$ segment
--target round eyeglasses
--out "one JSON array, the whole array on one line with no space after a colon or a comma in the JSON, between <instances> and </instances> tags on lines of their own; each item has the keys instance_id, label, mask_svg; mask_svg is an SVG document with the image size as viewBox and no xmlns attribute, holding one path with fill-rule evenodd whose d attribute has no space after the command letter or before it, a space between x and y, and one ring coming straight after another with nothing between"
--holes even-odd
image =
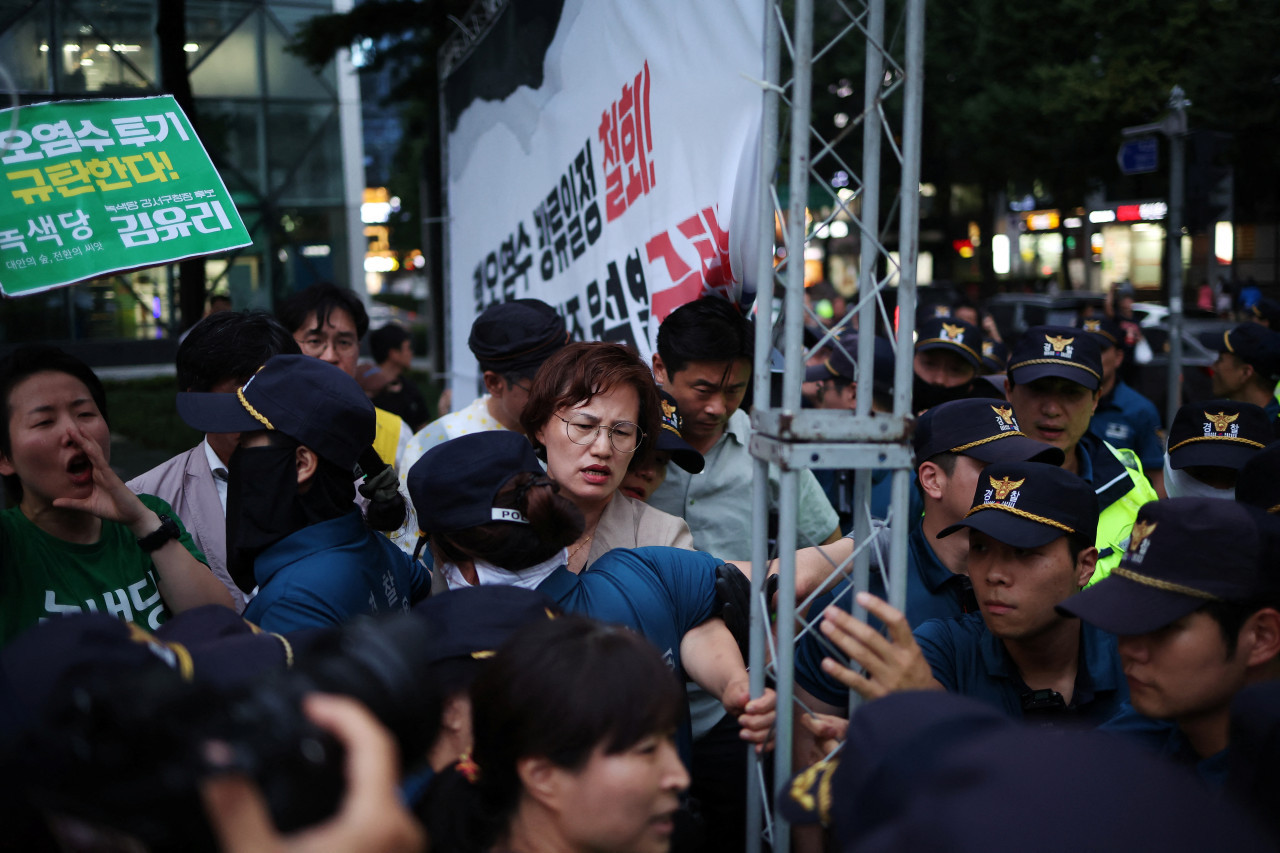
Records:
<instances>
[{"instance_id":1,"label":"round eyeglasses","mask_svg":"<svg viewBox=\"0 0 1280 853\"><path fill-rule=\"evenodd\" d=\"M643 441L644 433L636 423L621 422L609 427L602 424L584 420L572 420L554 415L564 422L567 436L573 443L580 445L590 445L596 440L601 430L607 430L612 448L622 453L633 453Z\"/></svg>"}]
</instances>

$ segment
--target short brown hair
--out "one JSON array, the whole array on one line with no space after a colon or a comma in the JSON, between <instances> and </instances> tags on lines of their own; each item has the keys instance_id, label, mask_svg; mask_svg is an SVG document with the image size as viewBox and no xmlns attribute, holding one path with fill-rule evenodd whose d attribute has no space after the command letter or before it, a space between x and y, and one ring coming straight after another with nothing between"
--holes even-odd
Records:
<instances>
[{"instance_id":1,"label":"short brown hair","mask_svg":"<svg viewBox=\"0 0 1280 853\"><path fill-rule=\"evenodd\" d=\"M637 391L639 402L638 424L645 434L645 443L654 441L661 427L660 406L655 382L649 369L634 351L624 345L610 342L579 342L566 345L545 361L534 378L527 403L521 414L521 426L530 439L540 457L545 458L545 447L534 437L552 418L557 411L586 402L598 394L607 393L616 387L629 385ZM644 454L639 447L632 455L628 467L633 467L643 460Z\"/></svg>"}]
</instances>

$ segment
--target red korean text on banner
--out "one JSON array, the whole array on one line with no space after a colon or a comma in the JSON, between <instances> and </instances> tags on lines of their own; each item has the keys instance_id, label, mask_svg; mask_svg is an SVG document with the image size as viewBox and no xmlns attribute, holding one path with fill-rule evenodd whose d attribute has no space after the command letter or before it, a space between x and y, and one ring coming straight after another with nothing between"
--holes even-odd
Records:
<instances>
[{"instance_id":1,"label":"red korean text on banner","mask_svg":"<svg viewBox=\"0 0 1280 853\"><path fill-rule=\"evenodd\" d=\"M598 133L604 152L606 221L613 222L642 195L649 193L656 182L656 171L653 161L653 140L649 104L650 76L647 60L632 83L623 85L621 97L602 113Z\"/></svg>"},{"instance_id":2,"label":"red korean text on banner","mask_svg":"<svg viewBox=\"0 0 1280 853\"><path fill-rule=\"evenodd\" d=\"M714 290L729 295L733 285L733 275L730 263L728 231L720 229L715 206L710 206L683 221L675 228L680 237L673 241L671 230L659 233L646 242L647 258L652 265L661 259L674 286L652 294L652 315L660 321L682 304L700 297L705 290ZM698 257L697 266L690 265L677 246L691 245Z\"/></svg>"}]
</instances>

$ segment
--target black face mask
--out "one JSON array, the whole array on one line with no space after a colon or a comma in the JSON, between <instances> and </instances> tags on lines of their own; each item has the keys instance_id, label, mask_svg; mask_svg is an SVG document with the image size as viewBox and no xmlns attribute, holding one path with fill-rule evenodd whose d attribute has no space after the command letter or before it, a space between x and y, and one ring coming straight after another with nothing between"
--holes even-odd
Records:
<instances>
[{"instance_id":1,"label":"black face mask","mask_svg":"<svg viewBox=\"0 0 1280 853\"><path fill-rule=\"evenodd\" d=\"M251 591L257 584L253 572L255 558L268 547L306 524L305 516L297 500L296 446L265 446L251 448L239 447L231 455L228 466L228 491L226 528L227 562L229 575L244 592Z\"/></svg>"},{"instance_id":2,"label":"black face mask","mask_svg":"<svg viewBox=\"0 0 1280 853\"><path fill-rule=\"evenodd\" d=\"M958 386L950 387L926 382L917 375L913 375L913 385L912 408L918 414L937 405L954 400L963 399L973 396L973 381Z\"/></svg>"}]
</instances>

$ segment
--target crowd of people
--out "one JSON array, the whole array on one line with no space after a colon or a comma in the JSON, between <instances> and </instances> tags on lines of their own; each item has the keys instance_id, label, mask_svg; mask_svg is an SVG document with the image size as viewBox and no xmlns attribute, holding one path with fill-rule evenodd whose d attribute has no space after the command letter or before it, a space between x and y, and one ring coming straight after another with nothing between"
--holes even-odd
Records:
<instances>
[{"instance_id":1,"label":"crowd of people","mask_svg":"<svg viewBox=\"0 0 1280 853\"><path fill-rule=\"evenodd\" d=\"M22 849L636 851L746 849L748 754L773 749L776 694L750 690L744 589L777 566L753 564L751 379L755 334L749 313L716 295L692 301L662 319L651 364L616 342L571 341L561 316L536 298L491 305L475 321L468 340L486 393L433 421L411 377L412 340L394 325L368 334L373 365L358 360L369 317L351 292L324 284L297 293L270 314L224 311L202 318L178 345L176 411L204 436L197 446L126 483L111 468L106 392L89 366L54 347L22 347L0 361L0 470L9 500L0 521L0 758L8 838ZM1037 326L1006 342L972 304L933 307L918 323L913 362L915 486L908 511L891 513L888 471L873 471L870 504L855 503L852 471L799 471L796 593L819 628L801 632L795 655L795 778L771 780L799 850L1015 849L1067 837L1092 849L1273 848L1280 839L1275 748L1280 694L1280 399L1280 337L1261 314L1218 337L1213 399L1186 403L1169 426L1122 378L1131 333L1122 314L1080 316L1077 326ZM853 410L865 392L874 418L893 412L893 329L875 334L873 376L859 377L856 330L816 346L806 373L806 406ZM865 590L831 569L852 555L854 517L871 516L871 573ZM886 530L903 524L909 540L904 612L890 605ZM977 832L976 804L1008 801L1007 832ZM780 474L770 469L768 505L777 510Z\"/></svg>"}]
</instances>

